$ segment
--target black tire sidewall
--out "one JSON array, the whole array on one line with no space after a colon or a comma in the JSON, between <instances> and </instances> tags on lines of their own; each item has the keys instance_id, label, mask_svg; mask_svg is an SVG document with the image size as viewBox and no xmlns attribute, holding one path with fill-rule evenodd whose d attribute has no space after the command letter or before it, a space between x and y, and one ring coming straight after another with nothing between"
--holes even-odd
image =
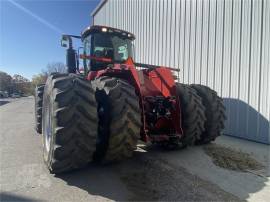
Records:
<instances>
[{"instance_id":1,"label":"black tire sidewall","mask_svg":"<svg viewBox=\"0 0 270 202\"><path fill-rule=\"evenodd\" d=\"M43 158L51 173L59 173L83 167L93 160L93 155L96 150L96 138L98 130L98 121L96 100L93 89L90 82L79 76L74 74L54 74L48 78L45 87L43 97L42 119L43 129ZM46 147L46 141L47 133L51 135ZM49 121L51 121L51 125L49 125Z\"/></svg>"},{"instance_id":2,"label":"black tire sidewall","mask_svg":"<svg viewBox=\"0 0 270 202\"><path fill-rule=\"evenodd\" d=\"M116 132L111 129L115 128L112 125L117 122L124 123L128 116L127 114L126 107L130 108L128 111L132 109L133 113L137 113L130 105L126 99L129 97L125 97L122 96L130 96L126 92L122 91L125 87L133 92L132 95L136 97L136 102L138 102L138 107L140 111L139 98L136 94L134 87L124 80L116 77L108 77L104 76L97 79L92 82L95 87L96 91L96 97L100 107L101 105L105 109L106 117L100 122L99 120L99 127L105 129L104 133L98 135L102 135L103 147L100 148L100 159L102 163L108 163L117 162L127 158L131 157L134 150L133 146L136 147L139 136L139 131L135 141L134 135L132 139L131 135L126 130L122 129ZM118 117L121 112L125 113L120 117L124 120L112 120L117 115ZM140 126L136 126L136 129L141 130L141 112L139 113L140 121ZM133 126L133 128L137 125L135 121L129 120ZM117 150L113 145L118 145ZM131 95L130 99L134 99ZM119 99L121 99L121 103L119 103ZM127 124L124 128L128 128ZM118 95L119 91L122 92ZM126 100L123 102L123 98ZM123 103L124 105L118 105Z\"/></svg>"},{"instance_id":3,"label":"black tire sidewall","mask_svg":"<svg viewBox=\"0 0 270 202\"><path fill-rule=\"evenodd\" d=\"M42 111L43 99L44 89L45 85L43 84L42 84L35 87L35 92L34 96L35 100L34 106L35 116L35 129L38 135L42 133Z\"/></svg>"},{"instance_id":4,"label":"black tire sidewall","mask_svg":"<svg viewBox=\"0 0 270 202\"><path fill-rule=\"evenodd\" d=\"M201 97L197 94L195 90L190 87L186 84L177 83L176 88L177 86L177 93L179 97L181 106L181 111L182 127L184 134L182 141L184 147L186 146L193 145L196 141L201 135L204 131L204 127L206 119L205 114L205 110ZM196 119L195 120L193 116L194 114L196 115ZM185 132L189 130L189 133ZM193 122L190 121L193 120Z\"/></svg>"}]
</instances>

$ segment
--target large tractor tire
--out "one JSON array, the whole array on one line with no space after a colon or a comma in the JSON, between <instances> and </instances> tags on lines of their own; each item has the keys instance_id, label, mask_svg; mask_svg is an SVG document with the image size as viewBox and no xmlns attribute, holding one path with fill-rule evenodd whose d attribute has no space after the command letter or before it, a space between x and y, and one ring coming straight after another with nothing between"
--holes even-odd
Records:
<instances>
[{"instance_id":1,"label":"large tractor tire","mask_svg":"<svg viewBox=\"0 0 270 202\"><path fill-rule=\"evenodd\" d=\"M206 110L206 115L205 130L197 141L198 144L205 144L215 140L217 138L216 137L220 136L225 126L226 115L225 114L225 107L223 104L222 98L217 95L217 92L209 88L209 87L197 84L192 84L191 87L196 90L196 91L201 98Z\"/></svg>"},{"instance_id":2,"label":"large tractor tire","mask_svg":"<svg viewBox=\"0 0 270 202\"><path fill-rule=\"evenodd\" d=\"M44 87L45 85L43 84L38 86L35 89L35 128L37 132L37 133L41 134L42 130L42 107L43 99Z\"/></svg>"},{"instance_id":3,"label":"large tractor tire","mask_svg":"<svg viewBox=\"0 0 270 202\"><path fill-rule=\"evenodd\" d=\"M206 120L205 113L205 107L203 106L202 99L198 95L195 90L184 84L176 83L176 87L177 93L180 99L181 109L182 127L184 134L184 135L181 141L182 142L182 146L185 147L189 145L193 145L198 138L200 137L204 130L204 125Z\"/></svg>"},{"instance_id":4,"label":"large tractor tire","mask_svg":"<svg viewBox=\"0 0 270 202\"><path fill-rule=\"evenodd\" d=\"M133 87L122 79L110 77L100 77L92 82L93 86L96 90L96 98L98 103L99 125L99 132L97 148L96 159L102 162L107 163L119 161L132 156L133 152L137 147L137 142L140 136L141 120L141 113L138 96L136 95L134 87Z\"/></svg>"},{"instance_id":5,"label":"large tractor tire","mask_svg":"<svg viewBox=\"0 0 270 202\"><path fill-rule=\"evenodd\" d=\"M90 82L75 74L54 74L48 78L45 86L43 99L43 118L42 122L43 146L43 154L45 162L52 173L59 173L83 167L87 165L92 160L96 147L96 142L98 122L97 110L97 106L95 98L95 93L91 86Z\"/></svg>"}]
</instances>

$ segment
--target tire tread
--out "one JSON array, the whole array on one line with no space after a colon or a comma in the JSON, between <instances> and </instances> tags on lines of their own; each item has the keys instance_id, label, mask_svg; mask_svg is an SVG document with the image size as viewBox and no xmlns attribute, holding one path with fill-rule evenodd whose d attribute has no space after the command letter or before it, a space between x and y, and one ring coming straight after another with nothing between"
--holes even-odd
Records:
<instances>
[{"instance_id":1,"label":"tire tread","mask_svg":"<svg viewBox=\"0 0 270 202\"><path fill-rule=\"evenodd\" d=\"M47 165L52 173L59 173L83 167L87 165L91 161L96 148L97 127L98 123L95 96L90 82L78 75L74 74L55 74L49 77L46 85L50 86L51 90L49 93L54 98L53 117L56 125L53 132L54 138L54 145L52 149L52 154L51 159L47 161Z\"/></svg>"}]
</instances>

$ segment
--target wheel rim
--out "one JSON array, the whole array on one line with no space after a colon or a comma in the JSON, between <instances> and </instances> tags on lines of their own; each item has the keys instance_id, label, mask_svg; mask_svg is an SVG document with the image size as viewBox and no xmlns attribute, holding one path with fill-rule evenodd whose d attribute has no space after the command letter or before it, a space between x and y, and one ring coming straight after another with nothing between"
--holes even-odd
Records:
<instances>
[{"instance_id":1,"label":"wheel rim","mask_svg":"<svg viewBox=\"0 0 270 202\"><path fill-rule=\"evenodd\" d=\"M50 149L50 145L52 133L51 126L52 128L51 117L51 107L49 103L46 108L45 125L44 123L45 127L45 139L44 137L45 141L45 148L48 153Z\"/></svg>"}]
</instances>

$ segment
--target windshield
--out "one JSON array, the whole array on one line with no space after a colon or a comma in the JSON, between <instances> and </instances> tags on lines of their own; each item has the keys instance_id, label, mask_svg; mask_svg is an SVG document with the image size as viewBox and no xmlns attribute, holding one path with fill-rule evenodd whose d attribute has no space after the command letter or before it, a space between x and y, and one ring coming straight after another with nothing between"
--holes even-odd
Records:
<instances>
[{"instance_id":1,"label":"windshield","mask_svg":"<svg viewBox=\"0 0 270 202\"><path fill-rule=\"evenodd\" d=\"M129 58L127 57L132 57L132 41L129 39L120 36L107 33L98 33L90 35L84 39L84 54L103 58L108 58L120 63L125 61ZM109 64L107 63L102 62L87 60L87 58L84 62L85 65L90 65L91 69L96 68L100 69L102 68L106 68L106 64Z\"/></svg>"}]
</instances>

